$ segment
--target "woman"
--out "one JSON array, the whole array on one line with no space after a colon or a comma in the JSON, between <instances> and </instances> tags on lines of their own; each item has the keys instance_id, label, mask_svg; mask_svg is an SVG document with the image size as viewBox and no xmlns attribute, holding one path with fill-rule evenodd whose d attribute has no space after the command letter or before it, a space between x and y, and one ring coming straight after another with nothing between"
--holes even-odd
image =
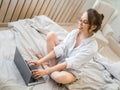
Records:
<instances>
[{"instance_id":1,"label":"woman","mask_svg":"<svg viewBox=\"0 0 120 90\"><path fill-rule=\"evenodd\" d=\"M44 63L45 62L49 61L49 67L45 67L45 69L41 70L42 69L37 70L33 70L32 73L33 73L33 77L37 79L38 78L43 76L47 74L50 74L51 78L57 82L58 83L60 83L65 84L70 83L78 79L79 79L80 68L84 66L84 64L90 61L96 53L98 49L98 46L96 41L93 36L93 34L99 30L101 26L103 18L104 18L103 14L99 14L96 10L92 9L88 9L87 12L84 13L79 21L78 29L71 31L63 41L63 42L60 43L57 37L54 33L49 33L47 37L47 46L48 54L44 57L39 60L31 60L27 62L30 64L32 64L38 66Z\"/></svg>"}]
</instances>

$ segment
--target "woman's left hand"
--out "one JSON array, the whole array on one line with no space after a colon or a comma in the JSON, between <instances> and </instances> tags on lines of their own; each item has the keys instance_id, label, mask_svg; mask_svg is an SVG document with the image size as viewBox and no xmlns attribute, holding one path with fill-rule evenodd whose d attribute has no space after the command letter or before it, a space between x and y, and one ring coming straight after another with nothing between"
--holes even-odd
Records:
<instances>
[{"instance_id":1,"label":"woman's left hand","mask_svg":"<svg viewBox=\"0 0 120 90\"><path fill-rule=\"evenodd\" d=\"M32 70L33 78L37 79L47 74L47 73L45 69L34 69L36 70Z\"/></svg>"}]
</instances>

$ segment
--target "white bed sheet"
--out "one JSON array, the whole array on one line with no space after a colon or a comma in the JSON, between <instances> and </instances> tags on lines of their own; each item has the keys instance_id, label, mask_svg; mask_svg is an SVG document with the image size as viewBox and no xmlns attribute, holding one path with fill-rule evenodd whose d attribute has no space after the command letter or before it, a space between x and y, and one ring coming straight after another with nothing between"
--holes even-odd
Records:
<instances>
[{"instance_id":1,"label":"white bed sheet","mask_svg":"<svg viewBox=\"0 0 120 90\"><path fill-rule=\"evenodd\" d=\"M30 51L31 49L36 52L39 53L41 53L43 56L46 55L46 39L45 41L46 34L50 31L55 31L58 35L59 33L59 40L61 40L66 36L67 32L61 27L48 18L44 16L39 16L41 17L36 17L32 19L28 19L22 20L15 22L10 23L9 26L9 30L6 30L0 31L0 69L1 67L0 74L0 90L46 90L56 90L60 89L60 90L64 89L65 90L63 86L63 88L58 86L55 82L48 78L50 77L46 75L45 77L46 81L46 83L41 84L29 87L26 86L22 78L13 61L14 59L14 55L16 47L17 46L21 53L25 60L26 59L28 60L33 59L37 59L37 58L34 54L34 53ZM38 28L36 24L39 22ZM48 29L52 29L50 30ZM46 31L44 31L45 29ZM47 31L47 33L45 32ZM36 27L33 27L34 26Z\"/></svg>"}]
</instances>

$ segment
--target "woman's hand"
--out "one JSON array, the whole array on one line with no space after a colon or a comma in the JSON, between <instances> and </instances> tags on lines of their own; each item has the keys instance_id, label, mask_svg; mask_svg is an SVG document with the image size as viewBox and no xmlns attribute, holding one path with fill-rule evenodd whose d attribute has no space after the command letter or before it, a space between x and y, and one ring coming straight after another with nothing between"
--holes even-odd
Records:
<instances>
[{"instance_id":1,"label":"woman's hand","mask_svg":"<svg viewBox=\"0 0 120 90\"><path fill-rule=\"evenodd\" d=\"M32 70L33 78L37 79L41 77L42 77L47 74L47 71L44 69L34 69L36 70Z\"/></svg>"},{"instance_id":2,"label":"woman's hand","mask_svg":"<svg viewBox=\"0 0 120 90\"><path fill-rule=\"evenodd\" d=\"M33 64L31 65L37 66L41 65L40 61L38 60L30 60L26 62L29 64Z\"/></svg>"}]
</instances>

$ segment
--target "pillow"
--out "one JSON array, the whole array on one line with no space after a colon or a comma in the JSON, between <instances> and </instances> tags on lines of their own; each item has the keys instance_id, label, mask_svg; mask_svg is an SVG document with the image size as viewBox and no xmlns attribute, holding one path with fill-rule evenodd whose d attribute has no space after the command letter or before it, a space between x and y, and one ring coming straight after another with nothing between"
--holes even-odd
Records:
<instances>
[{"instance_id":1,"label":"pillow","mask_svg":"<svg viewBox=\"0 0 120 90\"><path fill-rule=\"evenodd\" d=\"M108 38L113 35L113 31L110 25L108 24L106 24L102 30L103 35L107 38Z\"/></svg>"},{"instance_id":2,"label":"pillow","mask_svg":"<svg viewBox=\"0 0 120 90\"><path fill-rule=\"evenodd\" d=\"M117 79L120 80L120 62L115 62L117 63L109 64L105 65L106 69Z\"/></svg>"},{"instance_id":3,"label":"pillow","mask_svg":"<svg viewBox=\"0 0 120 90\"><path fill-rule=\"evenodd\" d=\"M97 41L100 48L106 46L108 43L108 41L104 36L100 30L98 31L94 34L94 36Z\"/></svg>"},{"instance_id":4,"label":"pillow","mask_svg":"<svg viewBox=\"0 0 120 90\"><path fill-rule=\"evenodd\" d=\"M113 62L106 57L102 55L98 52L94 57L94 60L97 62L101 63L102 65L111 64Z\"/></svg>"},{"instance_id":5,"label":"pillow","mask_svg":"<svg viewBox=\"0 0 120 90\"><path fill-rule=\"evenodd\" d=\"M111 73L116 79L120 80L120 61L118 62L112 63L114 62L109 62L111 61L107 58L98 53L96 53L98 54L94 57L96 61L102 64L103 66L104 64L104 66L107 70L107 72L108 70L110 74Z\"/></svg>"}]
</instances>

